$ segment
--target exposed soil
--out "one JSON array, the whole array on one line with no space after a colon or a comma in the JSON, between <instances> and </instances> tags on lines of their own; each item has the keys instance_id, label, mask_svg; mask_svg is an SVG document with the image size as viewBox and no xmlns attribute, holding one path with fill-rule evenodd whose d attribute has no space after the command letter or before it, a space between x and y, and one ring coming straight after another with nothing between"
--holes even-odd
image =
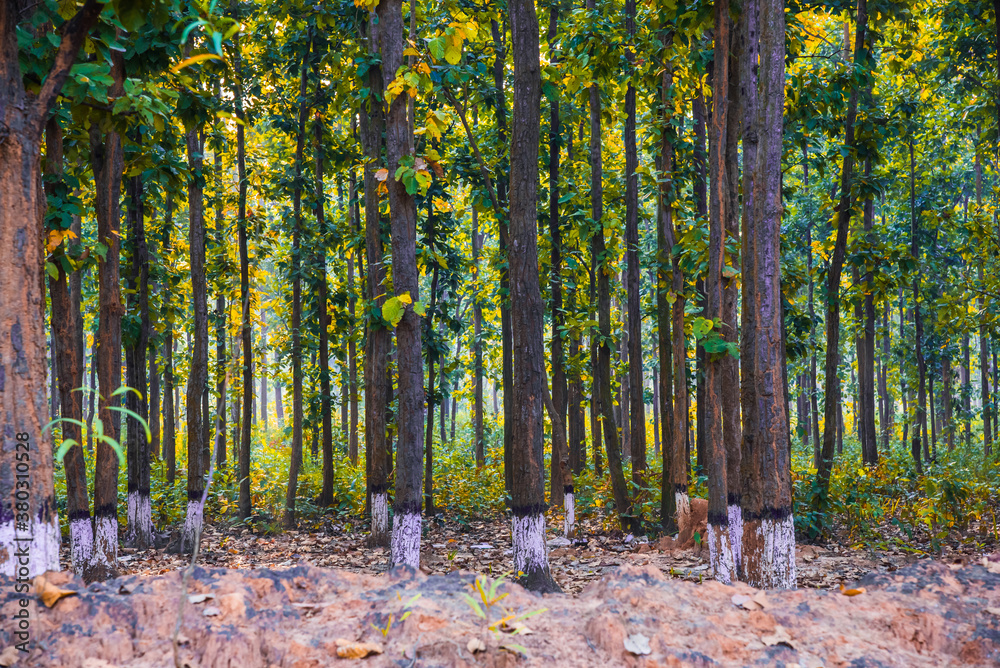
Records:
<instances>
[{"instance_id":1,"label":"exposed soil","mask_svg":"<svg viewBox=\"0 0 1000 668\"><path fill-rule=\"evenodd\" d=\"M474 575L464 570L432 576L407 570L377 576L301 564L284 570L195 568L178 643L180 664L194 668L307 668L362 661L371 666L710 666L891 667L994 666L1000 662L1000 557L996 561L962 567L926 560L890 573L869 574L849 593L808 589L762 593L742 584L728 586L708 580L700 584L669 577L655 565L613 567L576 597L561 595L538 596L504 581L493 594L474 589ZM180 573L147 577L133 575L86 587L66 572L50 575L48 586L78 591L47 608L32 600L32 651L16 665L76 668L174 666L172 641L180 596ZM1 581L4 618L10 619L18 604L10 581ZM338 654L375 652L366 659L338 658ZM3 626L3 647L12 645L7 624Z\"/></svg>"}]
</instances>

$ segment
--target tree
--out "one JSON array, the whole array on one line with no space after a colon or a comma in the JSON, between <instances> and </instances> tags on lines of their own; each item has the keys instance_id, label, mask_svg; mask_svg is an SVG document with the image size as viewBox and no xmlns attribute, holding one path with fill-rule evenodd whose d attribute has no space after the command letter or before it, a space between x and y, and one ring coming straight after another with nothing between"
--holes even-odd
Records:
<instances>
[{"instance_id":1,"label":"tree","mask_svg":"<svg viewBox=\"0 0 1000 668\"><path fill-rule=\"evenodd\" d=\"M537 227L536 222L541 81L537 17L532 0L512 0L509 5L514 61L510 196L510 260L511 313L514 359L514 413L510 416L512 423L512 471L511 500L514 569L523 574L522 581L527 588L539 591L561 591L550 576L545 539L545 523L542 395L546 386L542 324L544 309L541 298L537 265Z\"/></svg>"},{"instance_id":2,"label":"tree","mask_svg":"<svg viewBox=\"0 0 1000 668\"><path fill-rule=\"evenodd\" d=\"M393 526L391 542L391 564L418 567L421 526L422 440L424 421L422 343L419 318L413 307L405 310L395 330L397 355L398 391L398 436ZM413 197L397 174L400 167L411 167L414 163L413 134L406 115L407 103L405 96L397 96L389 102L386 120L386 148L388 173L392 177L385 180L388 187L393 268L393 289L396 296L407 295L412 302L419 302L419 277L416 260L416 209ZM377 9L380 27L384 91L395 79L397 70L402 64L403 41L402 0L380 0Z\"/></svg>"},{"instance_id":3,"label":"tree","mask_svg":"<svg viewBox=\"0 0 1000 668\"><path fill-rule=\"evenodd\" d=\"M741 353L743 365L752 364L752 368L740 379L744 396L755 402L756 408L751 414L743 411L743 457L741 461L743 536L742 546L743 570L748 585L763 588L793 588L795 584L795 543L785 395L781 390L782 335L779 255L781 212L780 191L785 73L785 27L784 4L782 0L760 0L759 76L760 96L755 125L758 141L753 180L752 214L742 236L744 300L750 300ZM747 3L743 12L754 12L753 3ZM746 38L752 40L755 32L749 31Z\"/></svg>"}]
</instances>

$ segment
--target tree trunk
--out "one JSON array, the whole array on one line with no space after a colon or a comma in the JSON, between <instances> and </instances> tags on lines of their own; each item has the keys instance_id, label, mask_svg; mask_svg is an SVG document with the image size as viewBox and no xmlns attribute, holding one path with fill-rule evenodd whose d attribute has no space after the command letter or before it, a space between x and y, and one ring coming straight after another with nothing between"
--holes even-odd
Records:
<instances>
[{"instance_id":1,"label":"tree trunk","mask_svg":"<svg viewBox=\"0 0 1000 668\"><path fill-rule=\"evenodd\" d=\"M922 439L923 443L924 459L929 460L930 456L927 435L926 402L926 364L922 349L923 325L920 307L920 288L921 276L919 254L920 256L920 232L919 217L916 210L915 195L915 157L912 136L909 142L910 169L909 174L911 222L911 255L917 267L913 285L913 304L915 328L915 348L918 371L918 390L916 410L916 422L913 439ZM916 448L910 447L915 452L919 452L919 443Z\"/></svg>"},{"instance_id":2,"label":"tree trunk","mask_svg":"<svg viewBox=\"0 0 1000 668\"><path fill-rule=\"evenodd\" d=\"M543 395L547 390L543 335L544 306L540 294L537 247L538 157L541 85L538 21L532 0L511 0L509 4L514 72L511 158L509 274L513 352L517 358L513 366L513 412L505 416L511 423L513 457L511 487L512 532L514 570L523 574L521 581L528 589L541 592L561 592L550 574L545 539L545 500ZM562 429L562 425L553 423L553 429Z\"/></svg>"},{"instance_id":3,"label":"tree trunk","mask_svg":"<svg viewBox=\"0 0 1000 668\"><path fill-rule=\"evenodd\" d=\"M751 288L744 287L744 303L750 300L743 338L743 364L751 363L755 410L749 415L744 409L743 452L741 466L744 533L742 548L744 571L748 584L760 588L795 588L795 543L785 398L780 385L783 350L781 331L780 252L782 125L785 76L785 24L783 2L779 0L760 0L760 104L751 132L758 135L758 148L753 176L752 217L742 234L744 276L753 283ZM753 53L754 28L756 9L752 0L744 6L744 13L752 16L747 33L748 53ZM741 83L748 87L756 82L748 80Z\"/></svg>"},{"instance_id":4,"label":"tree trunk","mask_svg":"<svg viewBox=\"0 0 1000 668\"><path fill-rule=\"evenodd\" d=\"M420 317L409 307L396 327L398 387L396 478L390 564L418 568L421 527L422 439L424 423L424 391ZM389 200L394 294L399 295L409 294L414 303L419 300L419 274L416 262L416 210L413 196L408 194L403 182L387 178ZM402 63L403 40L402 21L402 0L381 0L376 8L381 30L382 70L384 87L389 87ZM406 117L406 95L395 97L389 107L386 120L387 165L390 174L395 174L403 158L413 156L413 134Z\"/></svg>"},{"instance_id":5,"label":"tree trunk","mask_svg":"<svg viewBox=\"0 0 1000 668\"><path fill-rule=\"evenodd\" d=\"M660 84L661 130L657 226L657 271L655 285L657 314L659 362L661 368L658 397L660 405L662 436L661 456L662 464L660 522L664 534L675 534L678 530L679 513L682 492L686 501L686 485L681 489L677 484L679 468L682 472L682 481L686 481L686 468L683 464L683 420L679 426L675 405L686 400L679 396L674 384L676 372L674 367L676 350L675 342L679 339L683 351L683 328L679 337L671 333L671 291L675 303L684 301L677 285L683 286L683 279L678 280L679 265L673 253L673 247L676 242L673 217L673 188L674 152L672 130L673 89L673 68L668 56L673 40L673 32L666 32L663 38L663 71ZM679 315L683 320L683 309Z\"/></svg>"},{"instance_id":6,"label":"tree trunk","mask_svg":"<svg viewBox=\"0 0 1000 668\"><path fill-rule=\"evenodd\" d=\"M435 263L432 273L430 304L422 324L425 328L428 342L427 363L429 377L426 394L427 401L426 433L424 447L424 508L427 514L432 517L435 513L433 499L433 439L436 369L435 364L438 360L431 344L433 340L433 322L437 307L437 296L439 273L439 264ZM434 246L433 235L426 242L429 248ZM433 230L433 226L427 226Z\"/></svg>"},{"instance_id":7,"label":"tree trunk","mask_svg":"<svg viewBox=\"0 0 1000 668\"><path fill-rule=\"evenodd\" d=\"M371 546L387 547L390 543L388 509L388 478L390 470L387 437L387 397L391 391L387 368L391 345L391 332L383 322L368 318L369 327L366 338L365 363L365 452L371 522ZM381 162L382 139L385 122L381 103L374 96L360 106L360 136L365 157L364 182L365 222L368 300L381 309L385 299L385 270L382 239L382 225L375 174ZM378 56L381 30L377 18L372 14L360 27L370 56ZM382 90L382 67L375 65L368 70L368 85L371 91Z\"/></svg>"},{"instance_id":8,"label":"tree trunk","mask_svg":"<svg viewBox=\"0 0 1000 668\"><path fill-rule=\"evenodd\" d=\"M313 249L314 261L316 268L316 296L319 319L318 355L319 363L320 397L322 428L322 448L323 468L321 493L317 502L320 507L332 506L334 499L333 444L331 372L329 366L329 326L330 320L326 264L327 226L325 215L326 201L324 179L323 133L322 122L318 117L314 124L314 142L313 147L315 158L314 168L315 188L314 193L318 235L317 247ZM317 80L320 74L316 71Z\"/></svg>"},{"instance_id":9,"label":"tree trunk","mask_svg":"<svg viewBox=\"0 0 1000 668\"><path fill-rule=\"evenodd\" d=\"M173 486L176 474L176 425L175 384L173 364L173 353L174 343L173 322L174 318L168 317L174 310L172 303L173 291L168 289L164 291L164 299L162 307L165 323L162 351L164 384L164 396L163 409L164 419L163 456L167 484ZM173 197L168 193L166 204L161 248L171 248L171 236L173 225Z\"/></svg>"},{"instance_id":10,"label":"tree trunk","mask_svg":"<svg viewBox=\"0 0 1000 668\"><path fill-rule=\"evenodd\" d=\"M739 380L739 364L736 356L728 353L721 358L722 372L721 400L723 423L723 437L726 460L727 515L730 541L733 556L734 578L739 573L741 561L742 525L740 482L740 467L742 434ZM728 57L728 104L725 149L725 176L721 183L726 192L724 239L738 243L740 236L739 178L739 142L742 131L742 120L740 114L740 58L744 48L739 31L732 32L735 27L730 21L730 39L732 43ZM740 258L726 254L726 242L722 248L723 254L722 337L738 351L739 339L739 326L737 316L739 289L737 279Z\"/></svg>"},{"instance_id":11,"label":"tree trunk","mask_svg":"<svg viewBox=\"0 0 1000 668\"><path fill-rule=\"evenodd\" d=\"M636 133L636 95L633 82L635 59L636 5L635 0L625 0L626 31L630 44L625 53L629 80L626 91L625 104L625 172L626 184L625 199L626 211L625 232L627 268L626 272L629 390L629 451L631 455L633 483L641 488L645 485L644 476L646 465L646 429L642 356L642 315L641 310L639 241L638 220L639 216Z\"/></svg>"},{"instance_id":12,"label":"tree trunk","mask_svg":"<svg viewBox=\"0 0 1000 668\"><path fill-rule=\"evenodd\" d=\"M640 530L635 525L631 501L623 470L620 441L615 420L611 378L611 299L609 279L610 267L605 266L608 260L602 223L603 214L601 123L601 104L599 88L595 82L589 88L590 126L591 196L592 220L598 223L591 242L591 263L596 269L597 305L600 339L597 345L597 356L599 377L596 381L602 410L603 435L616 508L622 530L636 533ZM588 9L595 10L595 0L588 0Z\"/></svg>"},{"instance_id":13,"label":"tree trunk","mask_svg":"<svg viewBox=\"0 0 1000 668\"><path fill-rule=\"evenodd\" d=\"M697 95L693 105L694 137L693 165L694 173L693 191L697 215L700 221L708 220L707 176L706 134L707 114L703 87L699 84ZM705 428L707 420L705 412L707 401L705 395L705 349L695 344L695 411L696 417L695 462L699 474L705 474ZM695 300L699 307L699 317L708 317L704 274L699 274L695 281Z\"/></svg>"},{"instance_id":14,"label":"tree trunk","mask_svg":"<svg viewBox=\"0 0 1000 668\"><path fill-rule=\"evenodd\" d=\"M979 330L979 342L980 352L979 356L981 401L983 429L984 453L987 457L992 454L992 444L993 436L992 431L990 403L989 368L988 339L987 330L985 322L986 314L986 307L984 298L981 294L979 300L979 308L981 315ZM977 148L975 158L975 184L977 211L980 215L984 215L982 200L982 172L981 159ZM984 271L982 263L979 262L978 271L979 284L984 284Z\"/></svg>"},{"instance_id":15,"label":"tree trunk","mask_svg":"<svg viewBox=\"0 0 1000 668\"><path fill-rule=\"evenodd\" d=\"M725 235L729 200L727 184L726 159L729 102L728 98L729 72L730 25L728 0L719 0L714 4L715 18L714 40L713 109L709 130L710 213L709 222L708 269L705 282L707 318L720 323L723 317L723 276ZM722 394L723 366L720 353L705 350L704 405L702 415L706 422L704 427L705 461L708 477L708 500L707 539L711 564L717 580L729 584L736 573L729 536L726 475L726 444L723 437Z\"/></svg>"},{"instance_id":16,"label":"tree trunk","mask_svg":"<svg viewBox=\"0 0 1000 668\"><path fill-rule=\"evenodd\" d=\"M512 428L508 416L514 415L515 407L513 403L513 361L510 294L509 261L505 262L509 250L508 231L508 220L498 219L500 261L505 263L499 268L500 280L500 301L502 352L502 379L504 420L503 427L505 490L510 495L513 474L512 447ZM506 149L508 144L505 87L506 35L502 25L492 19L491 26L495 54L493 66L495 93L495 109L498 145ZM500 163L497 167L496 193L500 212L507 211L507 175L510 167L502 151Z\"/></svg>"},{"instance_id":17,"label":"tree trunk","mask_svg":"<svg viewBox=\"0 0 1000 668\"><path fill-rule=\"evenodd\" d=\"M862 304L862 320L863 328L858 355L859 400L860 405L862 456L865 465L877 465L879 457L875 415L875 313L873 295L873 268L868 268L864 275L864 288L865 292ZM865 234L870 243L875 241L872 236L874 213L874 201L870 195L864 202L863 219ZM865 178L871 177L871 157L865 161Z\"/></svg>"},{"instance_id":18,"label":"tree trunk","mask_svg":"<svg viewBox=\"0 0 1000 668\"><path fill-rule=\"evenodd\" d=\"M562 245L559 210L559 177L561 134L559 101L557 97L550 105L548 183L549 193L548 220L551 249L550 288L551 337L550 342L552 373L552 400L559 419L552 421L552 429L565 429L568 391L563 344L562 330L564 321L562 285ZM560 468L561 456L556 451L557 435L553 432L550 483L550 504L555 506L564 504L564 494L572 494L572 477L566 490ZM556 50L559 15L559 3L552 3L549 9L548 40L551 48L550 59L553 64L558 64L559 58ZM559 436L565 445L567 435L563 432Z\"/></svg>"},{"instance_id":19,"label":"tree trunk","mask_svg":"<svg viewBox=\"0 0 1000 668\"><path fill-rule=\"evenodd\" d=\"M129 179L127 187L129 197L128 216L128 232L132 263L128 286L128 304L133 316L138 316L139 324L125 340L127 386L136 391L125 393L126 408L148 421L147 384L147 356L149 333L149 257L145 234L142 175L136 175ZM132 547L142 550L152 546L153 540L152 509L150 495L150 451L145 429L132 417L127 418L127 508L128 530L126 541Z\"/></svg>"},{"instance_id":20,"label":"tree trunk","mask_svg":"<svg viewBox=\"0 0 1000 668\"><path fill-rule=\"evenodd\" d=\"M843 162L840 183L840 199L837 209L837 227L836 238L828 273L827 300L827 347L825 365L824 427L822 448L817 477L819 491L814 501L818 509L826 509L828 501L829 480L831 474L837 437L838 415L837 410L841 403L841 390L838 373L840 361L840 281L847 244L852 208L851 188L853 179L855 139L855 123L857 115L858 87L856 83L851 88L845 128L845 144L847 148ZM866 0L857 0L857 26L853 60L855 68L868 66L865 54L865 35L867 27L867 13Z\"/></svg>"},{"instance_id":21,"label":"tree trunk","mask_svg":"<svg viewBox=\"0 0 1000 668\"><path fill-rule=\"evenodd\" d=\"M289 467L289 477L283 522L285 528L294 528L296 524L296 501L298 477L303 457L303 388L301 322L302 299L301 292L301 239L303 230L301 205L302 193L301 183L303 168L306 117L308 112L306 103L307 63L312 44L312 34L310 29L306 51L303 55L300 68L298 124L296 134L295 171L295 184L293 192L293 217L294 221L290 272L292 281L291 348L293 388L293 421L292 454Z\"/></svg>"},{"instance_id":22,"label":"tree trunk","mask_svg":"<svg viewBox=\"0 0 1000 668\"><path fill-rule=\"evenodd\" d=\"M60 537L55 498L51 432L41 430L47 421L45 350L45 304L42 239L46 197L42 190L40 146L46 121L81 46L104 6L96 0L90 0L62 26L60 46L53 67L35 95L29 97L24 90L19 62L18 25L23 9L20 3L0 3L0 78L5 83L0 90L0 125L5 139L0 144L0 243L6 254L0 266L0 290L4 296L0 311L0 411L5 453L0 469L0 495L4 500L4 512L0 522L0 572L22 584L48 570L58 570ZM121 93L121 57L113 56L115 83L111 88ZM114 256L98 267L117 269L117 237ZM105 198L98 187L97 202L117 207L117 199ZM98 443L99 451L112 451L106 444ZM100 295L111 302L105 285ZM27 642L28 633L18 633L18 638ZM118 318L122 309L116 301ZM111 551L111 566L116 554ZM107 464L106 456L98 464Z\"/></svg>"},{"instance_id":23,"label":"tree trunk","mask_svg":"<svg viewBox=\"0 0 1000 668\"><path fill-rule=\"evenodd\" d=\"M204 391L207 387L208 372L207 284L205 266L205 233L203 199L203 143L199 126L193 126L185 133L191 179L188 186L190 266L192 289L193 328L194 332L185 402L187 430L187 510L181 547L182 551L193 550L202 525L204 509L201 502L205 486L204 469L205 430Z\"/></svg>"},{"instance_id":24,"label":"tree trunk","mask_svg":"<svg viewBox=\"0 0 1000 668\"><path fill-rule=\"evenodd\" d=\"M473 410L474 428L474 452L477 469L485 465L483 383L482 319L482 308L480 300L481 289L480 284L479 263L482 250L482 238L479 231L479 221L477 212L473 207L472 214L473 274L473 281L477 287L472 297L473 301L474 338L473 345L475 386Z\"/></svg>"},{"instance_id":25,"label":"tree trunk","mask_svg":"<svg viewBox=\"0 0 1000 668\"><path fill-rule=\"evenodd\" d=\"M82 331L76 330L83 325L77 320L81 308L79 291L74 295L71 286L74 278L68 274L63 259L70 257L68 239L63 244L56 250L53 259L58 272L58 277L48 279L51 301L51 326L54 342L55 365L58 370L58 393L61 401L60 414L66 420L60 424L63 443L71 440L77 443L66 452L63 460L67 487L67 514L70 528L71 556L74 572L88 579L87 568L92 558L93 534L89 506L85 458L83 450L81 427L69 420L82 421L82 393L72 391L83 385L82 356L76 342ZM63 176L63 134L57 118L48 119L45 135L46 143L45 173L51 181L46 184L46 196L57 197L56 186Z\"/></svg>"},{"instance_id":26,"label":"tree trunk","mask_svg":"<svg viewBox=\"0 0 1000 668\"><path fill-rule=\"evenodd\" d=\"M349 380L348 386L350 418L348 437L348 455L352 465L357 465L359 454L358 425L358 390L356 341L357 319L357 301L355 279L355 250L351 249L347 257L348 286L349 300L348 306L349 330L348 350ZM348 215L350 232L352 236L360 229L356 205L358 196L355 172L353 168L349 171L349 190ZM358 274L363 273L359 265Z\"/></svg>"},{"instance_id":27,"label":"tree trunk","mask_svg":"<svg viewBox=\"0 0 1000 668\"><path fill-rule=\"evenodd\" d=\"M266 434L268 430L268 390L267 375L265 371L267 342L267 325L265 320L261 328L261 362L258 368L258 373L260 380L260 414L264 433Z\"/></svg>"},{"instance_id":28,"label":"tree trunk","mask_svg":"<svg viewBox=\"0 0 1000 668\"><path fill-rule=\"evenodd\" d=\"M95 214L98 225L98 239L108 247L105 257L98 261L99 305L99 321L97 335L97 374L100 393L99 397L98 416L104 427L105 434L120 442L115 413L119 400L114 394L121 386L121 324L125 309L121 301L120 274L120 210L121 188L124 160L121 138L113 129L103 136L95 123L90 130L91 160L95 183ZM94 510L94 550L90 573L93 580L104 580L116 576L118 537L117 504L117 484L119 461L113 449L106 443L98 442L95 449ZM116 97L123 92L124 71L123 58L119 52L112 52L112 75L115 82L108 94Z\"/></svg>"}]
</instances>

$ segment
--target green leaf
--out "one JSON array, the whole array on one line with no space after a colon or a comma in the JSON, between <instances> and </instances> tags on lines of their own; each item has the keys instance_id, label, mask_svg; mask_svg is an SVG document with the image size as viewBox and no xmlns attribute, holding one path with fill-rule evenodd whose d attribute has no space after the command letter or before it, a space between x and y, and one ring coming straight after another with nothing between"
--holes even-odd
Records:
<instances>
[{"instance_id":1,"label":"green leaf","mask_svg":"<svg viewBox=\"0 0 1000 668\"><path fill-rule=\"evenodd\" d=\"M403 304L398 297L393 297L385 301L382 307L382 318L393 327L396 327L402 319L405 309Z\"/></svg>"},{"instance_id":2,"label":"green leaf","mask_svg":"<svg viewBox=\"0 0 1000 668\"><path fill-rule=\"evenodd\" d=\"M442 37L438 37L429 41L428 47L431 54L434 59L439 61L445 58L445 39Z\"/></svg>"},{"instance_id":3,"label":"green leaf","mask_svg":"<svg viewBox=\"0 0 1000 668\"><path fill-rule=\"evenodd\" d=\"M413 303L413 309L416 314L420 316L426 316L426 308L425 304L421 301L417 301Z\"/></svg>"},{"instance_id":4,"label":"green leaf","mask_svg":"<svg viewBox=\"0 0 1000 668\"><path fill-rule=\"evenodd\" d=\"M50 277L54 280L58 280L59 274L58 269L54 263L50 262L46 262L45 267L46 271Z\"/></svg>"}]
</instances>

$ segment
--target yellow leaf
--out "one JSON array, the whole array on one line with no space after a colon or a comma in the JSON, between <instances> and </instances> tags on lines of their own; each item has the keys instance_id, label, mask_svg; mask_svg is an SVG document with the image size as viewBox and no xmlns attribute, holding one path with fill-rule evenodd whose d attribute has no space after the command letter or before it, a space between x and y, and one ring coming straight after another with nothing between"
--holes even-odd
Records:
<instances>
[{"instance_id":1,"label":"yellow leaf","mask_svg":"<svg viewBox=\"0 0 1000 668\"><path fill-rule=\"evenodd\" d=\"M374 176L377 181L383 182L387 179L388 175L388 168L383 168L376 171Z\"/></svg>"},{"instance_id":2,"label":"yellow leaf","mask_svg":"<svg viewBox=\"0 0 1000 668\"><path fill-rule=\"evenodd\" d=\"M429 66L426 63L422 62L416 66L416 70L422 74L429 75L431 71Z\"/></svg>"},{"instance_id":3,"label":"yellow leaf","mask_svg":"<svg viewBox=\"0 0 1000 668\"><path fill-rule=\"evenodd\" d=\"M336 652L338 656L342 658L361 659L373 654L383 654L383 649L378 643L364 643L351 641L343 638L338 638L335 642L337 646Z\"/></svg>"},{"instance_id":4,"label":"yellow leaf","mask_svg":"<svg viewBox=\"0 0 1000 668\"><path fill-rule=\"evenodd\" d=\"M72 590L64 590L49 582L44 575L39 575L34 579L34 583L36 595L40 598L46 607L52 608L58 601L67 596L75 595L79 592Z\"/></svg>"},{"instance_id":5,"label":"yellow leaf","mask_svg":"<svg viewBox=\"0 0 1000 668\"><path fill-rule=\"evenodd\" d=\"M864 587L853 589L846 589L842 583L840 589L841 593L846 596L856 596L864 593L867 591Z\"/></svg>"},{"instance_id":6,"label":"yellow leaf","mask_svg":"<svg viewBox=\"0 0 1000 668\"><path fill-rule=\"evenodd\" d=\"M404 293L396 296L402 304L412 304L412 299L408 291Z\"/></svg>"},{"instance_id":7,"label":"yellow leaf","mask_svg":"<svg viewBox=\"0 0 1000 668\"><path fill-rule=\"evenodd\" d=\"M205 61L212 60L223 60L220 56L208 53L202 53L182 60L171 68L171 72L175 74L186 67Z\"/></svg>"},{"instance_id":8,"label":"yellow leaf","mask_svg":"<svg viewBox=\"0 0 1000 668\"><path fill-rule=\"evenodd\" d=\"M73 233L69 230L49 230L47 237L47 242L46 246L47 252L51 253L61 244L63 239Z\"/></svg>"}]
</instances>

